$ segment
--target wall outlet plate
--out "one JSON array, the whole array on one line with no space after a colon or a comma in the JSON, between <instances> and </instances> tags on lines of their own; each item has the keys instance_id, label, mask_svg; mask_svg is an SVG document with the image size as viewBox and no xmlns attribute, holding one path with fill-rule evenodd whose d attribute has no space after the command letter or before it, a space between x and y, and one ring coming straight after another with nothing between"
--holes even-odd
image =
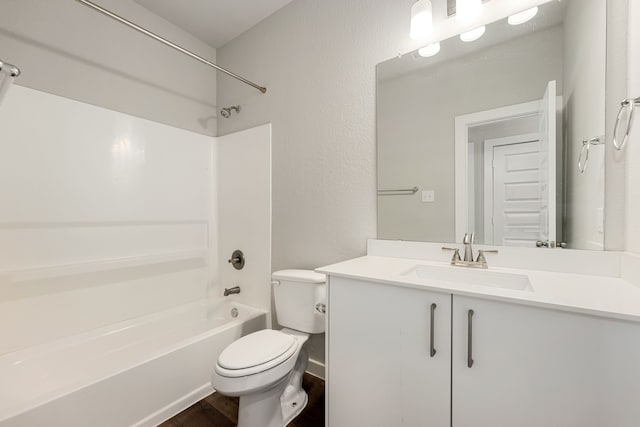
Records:
<instances>
[{"instance_id":1,"label":"wall outlet plate","mask_svg":"<svg viewBox=\"0 0 640 427\"><path fill-rule=\"evenodd\" d=\"M423 190L421 196L422 194L422 202L427 202L425 203L434 202L435 200L435 191L433 190Z\"/></svg>"}]
</instances>

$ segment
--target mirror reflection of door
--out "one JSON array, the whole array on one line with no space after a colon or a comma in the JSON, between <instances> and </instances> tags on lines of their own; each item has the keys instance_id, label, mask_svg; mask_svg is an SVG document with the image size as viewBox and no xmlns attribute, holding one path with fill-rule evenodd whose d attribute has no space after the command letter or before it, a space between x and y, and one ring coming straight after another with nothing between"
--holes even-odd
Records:
<instances>
[{"instance_id":1,"label":"mirror reflection of door","mask_svg":"<svg viewBox=\"0 0 640 427\"><path fill-rule=\"evenodd\" d=\"M547 86L544 97L538 101L469 114L455 118L457 131L465 133L456 137L467 147L466 162L460 160L457 166L457 179L465 179L466 195L461 203L457 204L457 217L462 219L456 226L461 230L475 231L477 243L498 245L535 247L542 242L556 241L556 199L558 195L556 175L556 117L558 104L555 93L555 81L550 81ZM457 183L456 188L461 191L462 186Z\"/></svg>"},{"instance_id":2,"label":"mirror reflection of door","mask_svg":"<svg viewBox=\"0 0 640 427\"><path fill-rule=\"evenodd\" d=\"M522 135L486 140L484 144L484 156L485 170L484 183L486 200L491 202L485 204L484 229L484 244L534 247L541 236L541 208L542 195L540 189L540 148L539 133L527 135Z\"/></svg>"}]
</instances>

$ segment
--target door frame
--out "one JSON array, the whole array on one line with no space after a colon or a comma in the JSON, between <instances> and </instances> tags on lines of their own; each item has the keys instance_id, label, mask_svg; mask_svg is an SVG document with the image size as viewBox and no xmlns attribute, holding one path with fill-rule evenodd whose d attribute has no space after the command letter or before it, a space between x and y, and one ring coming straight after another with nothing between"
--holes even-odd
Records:
<instances>
[{"instance_id":1,"label":"door frame","mask_svg":"<svg viewBox=\"0 0 640 427\"><path fill-rule=\"evenodd\" d=\"M490 230L493 238L493 231L494 225L492 220L493 214L490 219L488 214L493 212L493 196L494 182L493 163L494 159L493 154L493 148L500 146L515 145L540 141L540 137L539 133L528 133L519 135L489 139L484 141L484 194L485 200L490 200L492 203L484 203L484 215L483 233L485 240L485 245ZM489 152L493 155L488 156ZM490 244L496 245L494 242Z\"/></svg>"},{"instance_id":2,"label":"door frame","mask_svg":"<svg viewBox=\"0 0 640 427\"><path fill-rule=\"evenodd\" d=\"M455 117L454 163L455 177L455 203L454 207L455 213L455 241L461 243L464 234L474 230L468 230L469 212L468 199L469 195L467 171L469 162L468 149L468 127L492 123L524 117L534 116L540 114L541 100L527 102L458 116Z\"/></svg>"}]
</instances>

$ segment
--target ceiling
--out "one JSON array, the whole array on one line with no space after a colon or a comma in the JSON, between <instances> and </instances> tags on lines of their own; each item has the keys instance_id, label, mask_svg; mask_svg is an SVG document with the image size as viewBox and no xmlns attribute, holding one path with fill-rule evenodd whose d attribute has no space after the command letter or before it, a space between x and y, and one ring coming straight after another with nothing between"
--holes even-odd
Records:
<instances>
[{"instance_id":1,"label":"ceiling","mask_svg":"<svg viewBox=\"0 0 640 427\"><path fill-rule=\"evenodd\" d=\"M244 32L292 1L291 0L181 0L133 0L141 5L215 48L221 47L228 42Z\"/></svg>"}]
</instances>

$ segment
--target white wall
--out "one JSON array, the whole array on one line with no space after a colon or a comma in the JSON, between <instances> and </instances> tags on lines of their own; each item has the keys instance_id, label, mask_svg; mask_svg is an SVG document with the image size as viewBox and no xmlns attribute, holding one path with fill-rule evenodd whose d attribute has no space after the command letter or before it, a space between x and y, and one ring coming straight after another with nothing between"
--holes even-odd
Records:
<instances>
[{"instance_id":1,"label":"white wall","mask_svg":"<svg viewBox=\"0 0 640 427\"><path fill-rule=\"evenodd\" d=\"M1 0L0 5L0 59L16 65L23 71L16 84L37 89L200 133L216 135L216 74L214 70L102 15L74 0ZM131 0L98 0L99 4L211 60L215 60L217 51Z\"/></svg>"},{"instance_id":2,"label":"white wall","mask_svg":"<svg viewBox=\"0 0 640 427\"><path fill-rule=\"evenodd\" d=\"M588 164L584 173L580 173L577 166L579 153L582 146L582 140L605 135L605 88L606 51L606 2L599 0L574 0L568 2L564 24L564 88L563 92L566 154L566 202L565 239L571 248L604 250L604 217L605 145L590 147Z\"/></svg>"},{"instance_id":3,"label":"white wall","mask_svg":"<svg viewBox=\"0 0 640 427\"><path fill-rule=\"evenodd\" d=\"M401 188L417 186L422 190L435 190L435 203L422 203L419 192L412 196L391 196L378 198L378 238L446 242L456 241L455 230L454 189L454 122L456 116L542 99L549 80L558 80L558 87L562 89L562 27L558 26L515 39L396 78L379 82L378 91L378 188ZM472 65L473 75L468 72ZM454 101L464 98L464 102Z\"/></svg>"},{"instance_id":4,"label":"white wall","mask_svg":"<svg viewBox=\"0 0 640 427\"><path fill-rule=\"evenodd\" d=\"M605 109L606 121L605 129L607 141L612 141L613 135L613 129L621 99L628 97L628 29L630 25L628 21L628 12L629 0L607 0L607 45ZM625 153L616 151L610 142L605 148L605 250L625 250L626 238L626 160Z\"/></svg>"},{"instance_id":5,"label":"white wall","mask_svg":"<svg viewBox=\"0 0 640 427\"><path fill-rule=\"evenodd\" d=\"M640 254L640 136L640 119L636 111L635 123L629 140L626 147L626 198L627 202L626 219L626 249L631 252ZM640 29L636 26L640 19L640 4L636 1L629 1L628 26L629 30L628 59L628 97L640 97Z\"/></svg>"}]
</instances>

